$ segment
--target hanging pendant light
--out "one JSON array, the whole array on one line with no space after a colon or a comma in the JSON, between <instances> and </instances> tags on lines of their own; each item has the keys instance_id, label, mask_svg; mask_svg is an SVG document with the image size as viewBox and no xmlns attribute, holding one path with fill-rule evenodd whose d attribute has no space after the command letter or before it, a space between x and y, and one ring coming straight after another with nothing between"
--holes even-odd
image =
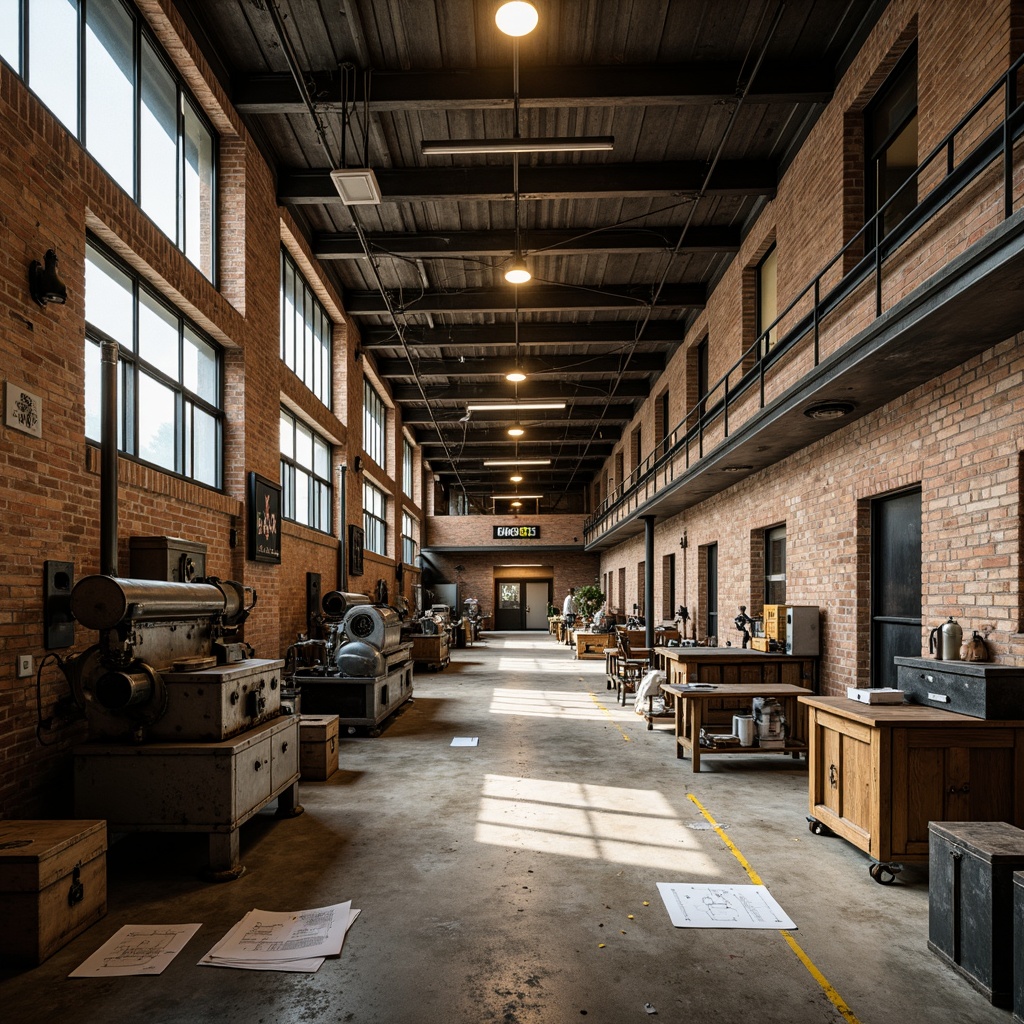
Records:
<instances>
[{"instance_id":1,"label":"hanging pendant light","mask_svg":"<svg viewBox=\"0 0 1024 1024\"><path fill-rule=\"evenodd\" d=\"M523 284L527 283L532 279L532 275L522 257L517 254L511 266L505 272L504 276L506 281L511 284Z\"/></svg>"},{"instance_id":2,"label":"hanging pendant light","mask_svg":"<svg viewBox=\"0 0 1024 1024\"><path fill-rule=\"evenodd\" d=\"M506 380L513 383L517 383L525 381L527 375L518 365L505 375Z\"/></svg>"},{"instance_id":3,"label":"hanging pendant light","mask_svg":"<svg viewBox=\"0 0 1024 1024\"><path fill-rule=\"evenodd\" d=\"M525 433L524 429L518 422L508 428L507 433L513 437L522 437Z\"/></svg>"}]
</instances>

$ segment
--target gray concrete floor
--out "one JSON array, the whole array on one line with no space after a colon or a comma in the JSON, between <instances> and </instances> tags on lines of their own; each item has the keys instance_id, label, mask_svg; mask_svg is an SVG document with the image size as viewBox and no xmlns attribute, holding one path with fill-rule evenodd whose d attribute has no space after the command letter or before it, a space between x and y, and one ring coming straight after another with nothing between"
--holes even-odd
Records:
<instances>
[{"instance_id":1,"label":"gray concrete floor","mask_svg":"<svg viewBox=\"0 0 1024 1024\"><path fill-rule=\"evenodd\" d=\"M58 1021L169 1024L485 1024L612 1024L648 1020L645 1003L654 1006L657 1021L848 1022L1010 1022L926 948L928 899L926 875L909 869L889 888L870 880L865 856L840 839L813 836L806 827L806 764L777 756L708 757L697 776L675 758L669 725L651 731L606 688L602 661L579 661L547 635L512 632L455 653L445 672L416 674L414 697L377 738L342 737L339 771L328 782L301 784L302 817L280 821L264 811L241 830L245 877L219 886L199 880L206 844L199 836L132 835L112 845L108 862L109 915L36 969L0 971L0 1018L11 1024ZM338 958L309 976L198 967L197 962L247 910L313 907L348 900L363 911ZM707 809L798 926L792 938L849 1009L842 1014L779 931L673 929L656 887L657 881L749 883L745 870L700 813L691 795ZM123 924L202 922L202 928L161 977L71 981L66 975ZM454 736L479 736L477 748L451 748Z\"/></svg>"}]
</instances>

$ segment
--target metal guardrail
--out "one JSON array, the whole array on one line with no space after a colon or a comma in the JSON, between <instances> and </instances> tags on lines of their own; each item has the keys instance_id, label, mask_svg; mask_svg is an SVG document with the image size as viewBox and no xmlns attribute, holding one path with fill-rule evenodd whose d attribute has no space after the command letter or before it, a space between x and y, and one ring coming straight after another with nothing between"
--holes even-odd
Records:
<instances>
[{"instance_id":1,"label":"metal guardrail","mask_svg":"<svg viewBox=\"0 0 1024 1024\"><path fill-rule=\"evenodd\" d=\"M745 413L742 423L765 408L773 381L784 389L804 378L820 364L829 318L864 314L864 291L871 282L873 307L868 309L873 322L885 312L885 272L894 278L907 264L894 258L906 254L906 245L935 220L996 162L1002 160L1002 172L987 198L998 188L1003 221L1014 213L1014 145L1024 134L1024 107L1017 99L1017 77L1024 63L1023 55L994 83L865 225L830 259L769 326L628 477L611 491L584 526L584 544L589 545L632 516L730 437L730 423ZM887 233L883 232L886 214L896 209L913 186L915 196L924 183L928 193ZM972 131L981 131L981 139L958 153L958 139ZM983 120L994 120L993 100L1002 97L1002 112L995 128L987 131ZM792 369L800 357L809 364L801 377ZM854 329L833 350L837 352L858 333ZM769 350L768 342L774 331L779 339Z\"/></svg>"}]
</instances>

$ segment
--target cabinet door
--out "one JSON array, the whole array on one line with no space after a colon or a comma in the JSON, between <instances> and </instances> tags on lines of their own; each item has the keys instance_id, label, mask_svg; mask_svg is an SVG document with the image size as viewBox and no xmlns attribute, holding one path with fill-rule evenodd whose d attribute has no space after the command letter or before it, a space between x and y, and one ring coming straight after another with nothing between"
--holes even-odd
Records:
<instances>
[{"instance_id":1,"label":"cabinet door","mask_svg":"<svg viewBox=\"0 0 1024 1024\"><path fill-rule=\"evenodd\" d=\"M859 848L874 855L881 841L878 810L881 788L878 776L878 747L880 732L854 722L813 709L810 726L811 732L810 778L812 815Z\"/></svg>"},{"instance_id":2,"label":"cabinet door","mask_svg":"<svg viewBox=\"0 0 1024 1024\"><path fill-rule=\"evenodd\" d=\"M927 857L929 821L1005 821L1013 823L1015 819L1016 775L1015 732L1008 728L965 727L958 725L941 729L894 729L893 746L893 857L906 856Z\"/></svg>"}]
</instances>

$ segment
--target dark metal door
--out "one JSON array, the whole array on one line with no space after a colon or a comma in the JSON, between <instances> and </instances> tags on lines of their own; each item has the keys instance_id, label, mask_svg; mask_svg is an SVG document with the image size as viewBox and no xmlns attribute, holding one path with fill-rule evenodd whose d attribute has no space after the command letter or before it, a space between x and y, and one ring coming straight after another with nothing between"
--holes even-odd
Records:
<instances>
[{"instance_id":1,"label":"dark metal door","mask_svg":"<svg viewBox=\"0 0 1024 1024\"><path fill-rule=\"evenodd\" d=\"M717 544L711 544L706 547L707 577L706 636L718 638L718 553Z\"/></svg>"},{"instance_id":2,"label":"dark metal door","mask_svg":"<svg viewBox=\"0 0 1024 1024\"><path fill-rule=\"evenodd\" d=\"M495 629L501 631L516 631L524 629L524 603L525 593L521 581L515 580L498 580L495 585L496 592L495 613Z\"/></svg>"},{"instance_id":3,"label":"dark metal door","mask_svg":"<svg viewBox=\"0 0 1024 1024\"><path fill-rule=\"evenodd\" d=\"M921 548L922 542L920 489L889 497L877 499L872 503L871 548L871 686L896 687L895 656L921 657Z\"/></svg>"}]
</instances>

